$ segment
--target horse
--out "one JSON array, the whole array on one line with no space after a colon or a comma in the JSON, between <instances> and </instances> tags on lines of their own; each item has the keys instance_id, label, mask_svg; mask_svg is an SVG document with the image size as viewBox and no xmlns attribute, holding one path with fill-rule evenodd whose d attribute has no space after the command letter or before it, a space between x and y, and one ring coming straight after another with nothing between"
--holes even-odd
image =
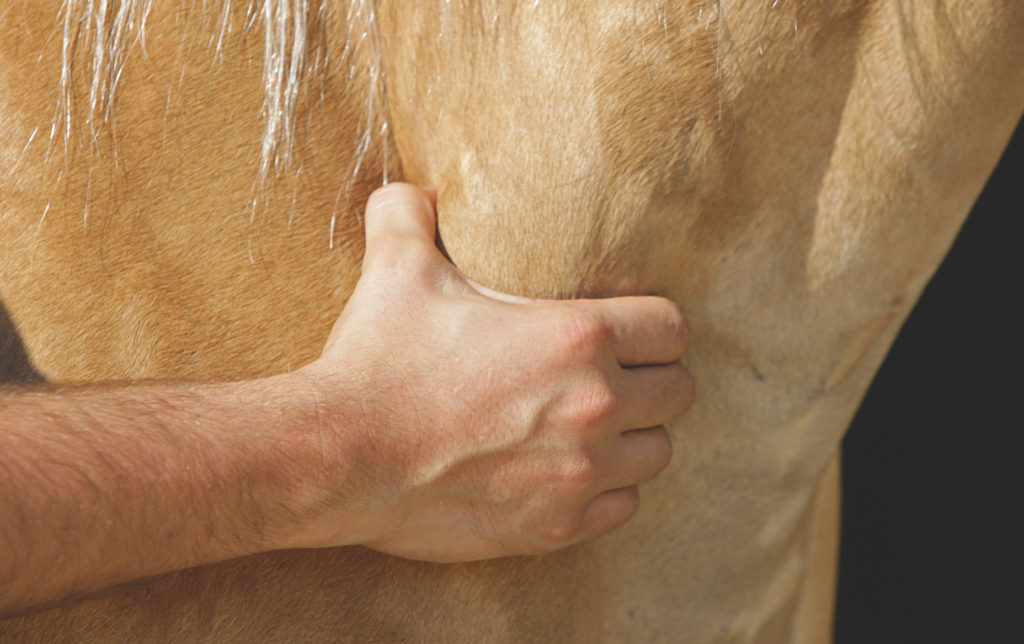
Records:
<instances>
[{"instance_id":1,"label":"horse","mask_svg":"<svg viewBox=\"0 0 1024 644\"><path fill-rule=\"evenodd\" d=\"M0 4L0 302L0 373L10 382L80 383L152 379L231 380L288 371L314 359L358 277L362 238L359 210L373 187L398 178L436 188L440 242L457 267L483 285L527 296L565 298L657 293L678 302L690 322L692 341L687 361L698 387L697 404L672 430L676 455L669 469L642 489L642 509L628 525L602 538L549 555L450 565L404 561L359 548L272 552L136 582L0 621L2 640L573 641L815 642L829 640L838 542L838 443L900 325L948 248L1024 109L1024 7L1010 0L913 3L895 0L594 2L466 0L416 4L380 0L153 3L144 0L48 0Z\"/></svg>"}]
</instances>

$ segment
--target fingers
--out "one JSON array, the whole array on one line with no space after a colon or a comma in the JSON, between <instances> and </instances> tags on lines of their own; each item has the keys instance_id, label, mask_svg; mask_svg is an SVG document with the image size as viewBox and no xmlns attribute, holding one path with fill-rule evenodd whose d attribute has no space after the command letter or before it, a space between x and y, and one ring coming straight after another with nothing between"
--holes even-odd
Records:
<instances>
[{"instance_id":1,"label":"fingers","mask_svg":"<svg viewBox=\"0 0 1024 644\"><path fill-rule=\"evenodd\" d=\"M666 424L681 416L692 405L694 398L694 384L692 376L685 366L678 361L671 364L629 368L623 370L625 401L622 411L623 426L629 429L649 427Z\"/></svg>"},{"instance_id":2,"label":"fingers","mask_svg":"<svg viewBox=\"0 0 1024 644\"><path fill-rule=\"evenodd\" d=\"M597 485L600 491L613 490L635 486L653 479L668 466L672 458L673 448L667 429L663 426L626 431L608 446L607 452L603 457L603 472Z\"/></svg>"},{"instance_id":3,"label":"fingers","mask_svg":"<svg viewBox=\"0 0 1024 644\"><path fill-rule=\"evenodd\" d=\"M364 271L374 264L421 260L440 255L435 246L435 229L436 223L433 203L429 195L411 184L392 183L375 191L368 200L365 215L365 226L366 248L364 259Z\"/></svg>"},{"instance_id":4,"label":"fingers","mask_svg":"<svg viewBox=\"0 0 1024 644\"><path fill-rule=\"evenodd\" d=\"M636 296L588 301L612 332L616 359L623 366L669 364L681 358L689 343L689 329L682 314L674 303L664 298L648 296Z\"/></svg>"},{"instance_id":5,"label":"fingers","mask_svg":"<svg viewBox=\"0 0 1024 644\"><path fill-rule=\"evenodd\" d=\"M639 506L638 484L651 480L666 467L671 459L672 446L664 426L627 432L622 435L613 455L615 463L611 468L612 473L605 483L610 488L594 497L585 508L577 530L572 533L571 542L581 542L595 538L628 522L635 514Z\"/></svg>"},{"instance_id":6,"label":"fingers","mask_svg":"<svg viewBox=\"0 0 1024 644\"><path fill-rule=\"evenodd\" d=\"M582 506L571 506L550 519L548 526L540 536L543 550L556 549L594 538L626 523L635 513L639 505L638 484L651 480L668 465L672 454L672 446L667 432L664 426L624 432L608 449L601 468L604 472L595 483L594 496Z\"/></svg>"},{"instance_id":7,"label":"fingers","mask_svg":"<svg viewBox=\"0 0 1024 644\"><path fill-rule=\"evenodd\" d=\"M671 462L672 452L672 444L665 426L627 431L620 436L614 457L616 461L611 478L606 482L607 488L614 489L646 482L654 478Z\"/></svg>"},{"instance_id":8,"label":"fingers","mask_svg":"<svg viewBox=\"0 0 1024 644\"><path fill-rule=\"evenodd\" d=\"M573 541L578 542L590 540L625 524L634 516L639 506L639 495L637 486L633 485L607 491L592 499L584 511L580 530L574 537Z\"/></svg>"}]
</instances>

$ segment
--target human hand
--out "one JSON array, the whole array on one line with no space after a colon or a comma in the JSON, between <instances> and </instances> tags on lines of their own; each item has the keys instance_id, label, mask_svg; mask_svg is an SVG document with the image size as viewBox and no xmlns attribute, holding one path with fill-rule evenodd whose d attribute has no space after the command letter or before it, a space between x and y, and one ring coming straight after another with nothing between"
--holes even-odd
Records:
<instances>
[{"instance_id":1,"label":"human hand","mask_svg":"<svg viewBox=\"0 0 1024 644\"><path fill-rule=\"evenodd\" d=\"M332 332L320 359L303 370L321 394L315 500L303 516L294 545L326 546L359 543L400 557L445 562L547 552L598 536L630 520L639 505L637 485L654 477L671 459L671 444L664 424L681 415L693 401L692 379L680 360L689 338L684 318L673 303L656 297L629 297L601 300L541 301L502 295L473 283L445 260L435 246L435 223L432 200L412 185L392 184L373 193L366 208L366 248L361 279Z\"/></svg>"}]
</instances>

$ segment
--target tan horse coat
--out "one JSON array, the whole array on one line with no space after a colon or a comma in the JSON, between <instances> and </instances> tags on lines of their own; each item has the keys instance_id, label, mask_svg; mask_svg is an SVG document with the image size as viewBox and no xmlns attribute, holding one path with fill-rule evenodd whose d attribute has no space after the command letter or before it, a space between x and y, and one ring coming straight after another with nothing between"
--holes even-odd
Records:
<instances>
[{"instance_id":1,"label":"tan horse coat","mask_svg":"<svg viewBox=\"0 0 1024 644\"><path fill-rule=\"evenodd\" d=\"M354 283L362 245L357 209L385 173L438 188L441 240L457 266L487 285L524 294L558 296L658 293L678 301L692 325L689 364L698 385L698 403L674 429L675 459L669 470L642 490L643 507L631 525L595 542L546 557L443 567L395 560L359 548L275 553L168 575L0 624L0 639L142 639L428 641L821 641L828 638L835 562L838 442L892 338L949 245L1024 108L1024 5L1013 0L930 2L501 2L312 4L292 133L264 137L264 41L245 8L227 3L155 3L103 92L93 92L95 48L64 49L59 1L0 3L0 275L0 342L9 379L26 376L18 342L38 373L51 381L247 377L294 368L314 358ZM61 84L61 58L76 63ZM76 25L80 45L97 42Z\"/></svg>"}]
</instances>

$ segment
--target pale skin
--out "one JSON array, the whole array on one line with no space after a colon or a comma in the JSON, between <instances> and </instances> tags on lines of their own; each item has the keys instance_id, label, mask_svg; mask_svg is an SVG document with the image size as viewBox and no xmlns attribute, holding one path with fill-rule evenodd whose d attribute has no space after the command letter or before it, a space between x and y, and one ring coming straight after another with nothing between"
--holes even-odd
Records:
<instances>
[{"instance_id":1,"label":"pale skin","mask_svg":"<svg viewBox=\"0 0 1024 644\"><path fill-rule=\"evenodd\" d=\"M655 477L669 462L672 448L664 424L681 415L693 401L692 379L681 362L689 333L675 304L653 296L564 302L528 300L493 292L466 279L436 250L432 197L412 186L395 183L376 192L367 204L364 273L317 361L291 373L253 381L222 384L161 383L62 390L6 390L0 397L0 614L9 614L142 577L275 549L362 545L399 557L448 562L547 552L598 536L627 522L638 508L638 484Z\"/></svg>"}]
</instances>

